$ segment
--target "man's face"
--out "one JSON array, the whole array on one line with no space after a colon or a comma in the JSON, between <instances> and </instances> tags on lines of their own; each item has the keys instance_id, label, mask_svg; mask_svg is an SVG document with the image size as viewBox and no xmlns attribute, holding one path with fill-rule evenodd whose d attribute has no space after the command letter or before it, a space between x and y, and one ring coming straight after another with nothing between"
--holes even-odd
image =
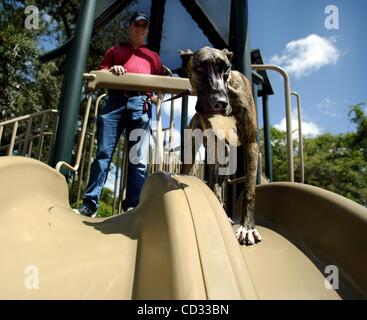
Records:
<instances>
[{"instance_id":1,"label":"man's face","mask_svg":"<svg viewBox=\"0 0 367 320\"><path fill-rule=\"evenodd\" d=\"M137 21L132 23L129 27L130 34L130 38L133 40L141 42L144 42L148 32L148 24L146 21L142 20L141 21Z\"/></svg>"}]
</instances>

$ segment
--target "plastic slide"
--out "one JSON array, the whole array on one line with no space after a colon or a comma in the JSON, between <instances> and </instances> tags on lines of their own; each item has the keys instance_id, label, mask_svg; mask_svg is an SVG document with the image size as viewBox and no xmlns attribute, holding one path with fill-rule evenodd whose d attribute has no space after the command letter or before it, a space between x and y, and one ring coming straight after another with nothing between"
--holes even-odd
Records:
<instances>
[{"instance_id":1,"label":"plastic slide","mask_svg":"<svg viewBox=\"0 0 367 320\"><path fill-rule=\"evenodd\" d=\"M0 299L322 299L365 298L367 290L366 254L367 250L367 209L351 201L321 189L295 183L271 183L257 186L257 221L264 240L259 244L249 247L239 245L224 211L215 196L205 184L195 177L170 175L163 172L152 174L145 182L139 207L127 213L103 219L87 218L76 214L69 206L67 185L63 176L50 167L36 160L19 157L0 157ZM325 277L334 276L338 276L329 289L325 284ZM332 266L334 274L325 272L326 266Z\"/></svg>"}]
</instances>

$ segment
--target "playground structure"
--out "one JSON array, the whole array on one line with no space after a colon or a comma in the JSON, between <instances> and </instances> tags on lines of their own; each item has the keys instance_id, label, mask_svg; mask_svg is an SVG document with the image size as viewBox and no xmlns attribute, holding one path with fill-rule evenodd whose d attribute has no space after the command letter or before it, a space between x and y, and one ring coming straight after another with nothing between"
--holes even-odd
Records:
<instances>
[{"instance_id":1,"label":"playground structure","mask_svg":"<svg viewBox=\"0 0 367 320\"><path fill-rule=\"evenodd\" d=\"M119 77L96 71L84 75L89 93L73 163L63 159L54 159L57 170L37 160L13 156L14 145L20 154L35 158L42 153L44 136L50 136L49 153L57 143L57 136L48 131L52 126L44 124L45 130L16 139L18 121L27 121L26 131L30 132L33 119L36 115L0 124L0 141L4 126L13 125L11 143L6 147L8 156L0 158L0 255L2 259L0 278L0 298L5 299L315 299L367 298L366 252L367 210L354 202L322 189L294 182L293 173L292 139L288 140L289 182L265 182L258 185L256 192L256 219L265 240L253 247L239 246L225 212L208 187L199 178L177 175L180 161L164 163L163 130L161 123L161 98L156 109L158 126L155 136L156 147L152 155L158 160L144 186L140 203L134 210L108 218L94 219L77 215L71 210L67 186L64 176L58 172L63 167L79 173L90 160L84 158L86 145L87 125L91 109L96 116L102 96L98 97L93 110L92 105L93 92L98 88L113 88L133 90L153 90L159 93L175 94L184 91L190 85L187 79L129 74ZM40 282L38 289L27 289L25 269L29 265L37 267ZM337 281L331 289L325 282L330 265L337 274ZM120 184L114 209L119 212L119 202L123 193L123 176L116 182ZM290 84L285 80L285 99L290 109ZM63 116L59 113L59 123L65 125ZM93 126L88 139L93 142ZM288 121L288 138L292 129ZM270 67L255 65L254 69ZM43 114L57 114L54 110ZM234 200L232 211L237 207ZM120 161L126 163L126 157Z\"/></svg>"},{"instance_id":2,"label":"playground structure","mask_svg":"<svg viewBox=\"0 0 367 320\"><path fill-rule=\"evenodd\" d=\"M1 185L1 240L0 254L4 259L1 283L6 290L0 292L0 298L43 299L244 299L331 299L364 297L367 280L364 266L366 241L363 237L367 227L366 209L350 200L321 189L297 183L266 183L258 186L256 217L265 241L251 248L239 246L225 212L214 195L206 185L195 177L173 175L159 171L149 177L144 185L140 205L130 212L104 219L93 219L77 215L70 209L67 186L64 177L56 170L38 161L21 157L1 157L0 162L0 180L9 182ZM100 86L115 87L128 83L131 89L140 90L142 85L150 89L176 92L187 86L188 80L151 76L129 75L118 77L97 71L87 75L90 91ZM38 290L27 290L19 277L29 263L39 268L42 284ZM325 288L325 266L338 266L338 290ZM80 158L78 153L76 165L67 167L77 169ZM162 143L156 152L162 152Z\"/></svg>"}]
</instances>

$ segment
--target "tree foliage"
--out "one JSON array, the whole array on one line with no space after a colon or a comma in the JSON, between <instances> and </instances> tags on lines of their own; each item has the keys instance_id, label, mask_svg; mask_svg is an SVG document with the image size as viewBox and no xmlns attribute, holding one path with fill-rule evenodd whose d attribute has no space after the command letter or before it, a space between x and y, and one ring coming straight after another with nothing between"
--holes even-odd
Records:
<instances>
[{"instance_id":1,"label":"tree foliage","mask_svg":"<svg viewBox=\"0 0 367 320\"><path fill-rule=\"evenodd\" d=\"M24 26L24 7L19 1L1 1L0 7L0 75L0 118L2 120L10 119L16 116L56 107L58 102L59 89L59 81L55 75L56 67L54 62L43 64L38 61L39 53L37 45L37 39L44 29L34 30L35 29L27 30Z\"/></svg>"}]
</instances>

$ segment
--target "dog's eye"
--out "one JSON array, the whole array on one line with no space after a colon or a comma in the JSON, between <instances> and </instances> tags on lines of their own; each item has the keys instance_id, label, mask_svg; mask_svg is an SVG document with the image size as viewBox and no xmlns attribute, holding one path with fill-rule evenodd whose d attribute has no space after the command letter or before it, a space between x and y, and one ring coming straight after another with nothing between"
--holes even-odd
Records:
<instances>
[{"instance_id":1,"label":"dog's eye","mask_svg":"<svg viewBox=\"0 0 367 320\"><path fill-rule=\"evenodd\" d=\"M231 66L230 64L223 61L221 61L217 66L219 71L223 73L224 74L228 74L230 70Z\"/></svg>"},{"instance_id":2,"label":"dog's eye","mask_svg":"<svg viewBox=\"0 0 367 320\"><path fill-rule=\"evenodd\" d=\"M230 71L231 67L231 65L227 63L226 62L223 66L223 69L225 73L228 73Z\"/></svg>"}]
</instances>

